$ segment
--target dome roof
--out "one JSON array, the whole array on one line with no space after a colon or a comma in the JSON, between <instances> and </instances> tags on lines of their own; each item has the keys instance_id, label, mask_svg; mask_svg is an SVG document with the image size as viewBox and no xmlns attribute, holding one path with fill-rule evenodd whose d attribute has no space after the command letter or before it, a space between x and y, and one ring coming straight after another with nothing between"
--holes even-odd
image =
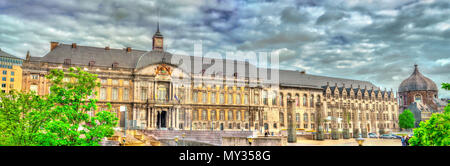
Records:
<instances>
[{"instance_id":1,"label":"dome roof","mask_svg":"<svg viewBox=\"0 0 450 166\"><path fill-rule=\"evenodd\" d=\"M421 74L418 69L417 65L414 65L415 67L414 71L411 76L406 79L400 84L399 89L398 91L401 92L414 91L425 90L438 91L436 84L430 79Z\"/></svg>"}]
</instances>

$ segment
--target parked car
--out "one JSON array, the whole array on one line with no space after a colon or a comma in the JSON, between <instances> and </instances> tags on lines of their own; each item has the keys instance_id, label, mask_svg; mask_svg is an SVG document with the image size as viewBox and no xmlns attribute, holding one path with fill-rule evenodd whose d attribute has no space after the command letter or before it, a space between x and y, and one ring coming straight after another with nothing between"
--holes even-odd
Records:
<instances>
[{"instance_id":1,"label":"parked car","mask_svg":"<svg viewBox=\"0 0 450 166\"><path fill-rule=\"evenodd\" d=\"M368 133L368 137L371 138L378 138L377 134L375 133Z\"/></svg>"},{"instance_id":2,"label":"parked car","mask_svg":"<svg viewBox=\"0 0 450 166\"><path fill-rule=\"evenodd\" d=\"M389 139L394 139L395 137L391 134L384 134L382 135L378 138Z\"/></svg>"},{"instance_id":3,"label":"parked car","mask_svg":"<svg viewBox=\"0 0 450 166\"><path fill-rule=\"evenodd\" d=\"M395 138L393 139L401 139L402 137L394 134L390 134Z\"/></svg>"}]
</instances>

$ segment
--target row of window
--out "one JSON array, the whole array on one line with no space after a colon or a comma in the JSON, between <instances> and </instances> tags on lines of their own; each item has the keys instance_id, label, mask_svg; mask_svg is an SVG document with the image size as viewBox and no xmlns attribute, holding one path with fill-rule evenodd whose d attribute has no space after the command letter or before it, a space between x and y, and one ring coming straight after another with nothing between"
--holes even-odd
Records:
<instances>
[{"instance_id":1,"label":"row of window","mask_svg":"<svg viewBox=\"0 0 450 166\"><path fill-rule=\"evenodd\" d=\"M119 90L122 90L122 101L128 101L129 99L129 88L111 88L111 100L114 101L118 101L119 99ZM108 93L106 88L100 88L100 100L105 100L107 99L107 95Z\"/></svg>"},{"instance_id":2,"label":"row of window","mask_svg":"<svg viewBox=\"0 0 450 166\"><path fill-rule=\"evenodd\" d=\"M2 71L3 75L7 75L7 70L4 70ZM16 72L12 71L10 72L11 76L14 76L16 74L14 73Z\"/></svg>"},{"instance_id":3,"label":"row of window","mask_svg":"<svg viewBox=\"0 0 450 166\"><path fill-rule=\"evenodd\" d=\"M0 64L0 68L3 68L12 69L12 67L13 66L9 65Z\"/></svg>"},{"instance_id":4,"label":"row of window","mask_svg":"<svg viewBox=\"0 0 450 166\"><path fill-rule=\"evenodd\" d=\"M2 81L6 81L8 79L6 77L2 77ZM10 82L14 82L14 78L10 78Z\"/></svg>"},{"instance_id":5,"label":"row of window","mask_svg":"<svg viewBox=\"0 0 450 166\"><path fill-rule=\"evenodd\" d=\"M112 79L111 83L113 84L111 85L119 85L119 80L116 79ZM101 84L105 85L109 84L108 83L107 79L102 79L100 80ZM129 81L125 80L124 79L123 84L124 86L128 86L129 85Z\"/></svg>"},{"instance_id":6,"label":"row of window","mask_svg":"<svg viewBox=\"0 0 450 166\"><path fill-rule=\"evenodd\" d=\"M22 60L10 59L11 58L0 57L0 61L3 62L5 62L17 64L22 64Z\"/></svg>"},{"instance_id":7,"label":"row of window","mask_svg":"<svg viewBox=\"0 0 450 166\"><path fill-rule=\"evenodd\" d=\"M213 110L209 111L209 115L207 110L200 110L202 111L197 110L193 110L192 115L194 121L199 120L205 120L205 121L209 119L212 121L219 121L217 120L223 121L227 121L238 120L236 121L244 120L248 120L249 116L249 112L247 111L243 111L243 116L241 111L235 111L229 110L227 114L227 118L225 115L225 111L224 110L220 110L219 113L219 117L217 117L216 110ZM179 115L181 119L185 119L183 117L185 116L185 112L181 111L180 110L180 115ZM199 116L199 111L201 114L201 116Z\"/></svg>"},{"instance_id":8,"label":"row of window","mask_svg":"<svg viewBox=\"0 0 450 166\"><path fill-rule=\"evenodd\" d=\"M6 83L2 83L2 88L6 88ZM14 88L14 84L10 84L10 87L11 89Z\"/></svg>"},{"instance_id":9,"label":"row of window","mask_svg":"<svg viewBox=\"0 0 450 166\"><path fill-rule=\"evenodd\" d=\"M233 103L233 94L229 93L227 95L227 104L242 104L242 95L239 93L234 95L235 97L235 103ZM209 99L212 104L216 104L217 102L216 96L217 96L216 92L212 92ZM219 104L225 104L225 95L224 93L220 93L219 96ZM195 103L199 103L198 96L199 98L198 92L194 92L193 95L193 102ZM207 99L208 99L207 95L208 94L203 92L202 95L201 100L202 98L202 103L208 103ZM249 98L248 94L244 94L243 96L244 102L243 100L243 104L249 104ZM254 104L259 104L258 100L255 100ZM255 94L255 98L259 98L259 96Z\"/></svg>"}]
</instances>

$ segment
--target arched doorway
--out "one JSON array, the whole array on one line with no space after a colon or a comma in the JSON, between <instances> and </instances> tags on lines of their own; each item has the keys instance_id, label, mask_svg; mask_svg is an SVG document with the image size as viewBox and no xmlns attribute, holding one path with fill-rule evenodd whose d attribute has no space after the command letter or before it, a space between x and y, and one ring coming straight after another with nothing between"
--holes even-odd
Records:
<instances>
[{"instance_id":1,"label":"arched doorway","mask_svg":"<svg viewBox=\"0 0 450 166\"><path fill-rule=\"evenodd\" d=\"M162 112L158 112L157 117L157 124L158 128L164 128L168 127L166 125L166 113L167 115L166 111L160 111Z\"/></svg>"},{"instance_id":2,"label":"arched doorway","mask_svg":"<svg viewBox=\"0 0 450 166\"><path fill-rule=\"evenodd\" d=\"M269 130L269 125L266 123L264 123L264 130Z\"/></svg>"},{"instance_id":3,"label":"arched doorway","mask_svg":"<svg viewBox=\"0 0 450 166\"><path fill-rule=\"evenodd\" d=\"M223 131L224 129L224 124L222 123L220 123L220 130Z\"/></svg>"}]
</instances>

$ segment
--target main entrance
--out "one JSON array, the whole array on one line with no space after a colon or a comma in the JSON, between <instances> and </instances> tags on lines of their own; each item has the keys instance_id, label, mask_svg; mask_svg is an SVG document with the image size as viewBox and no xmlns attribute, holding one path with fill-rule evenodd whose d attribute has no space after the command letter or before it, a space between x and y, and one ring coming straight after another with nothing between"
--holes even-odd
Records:
<instances>
[{"instance_id":1,"label":"main entrance","mask_svg":"<svg viewBox=\"0 0 450 166\"><path fill-rule=\"evenodd\" d=\"M160 128L165 128L168 126L166 125L167 119L167 111L160 111L162 112L158 112L157 115L157 127Z\"/></svg>"}]
</instances>

